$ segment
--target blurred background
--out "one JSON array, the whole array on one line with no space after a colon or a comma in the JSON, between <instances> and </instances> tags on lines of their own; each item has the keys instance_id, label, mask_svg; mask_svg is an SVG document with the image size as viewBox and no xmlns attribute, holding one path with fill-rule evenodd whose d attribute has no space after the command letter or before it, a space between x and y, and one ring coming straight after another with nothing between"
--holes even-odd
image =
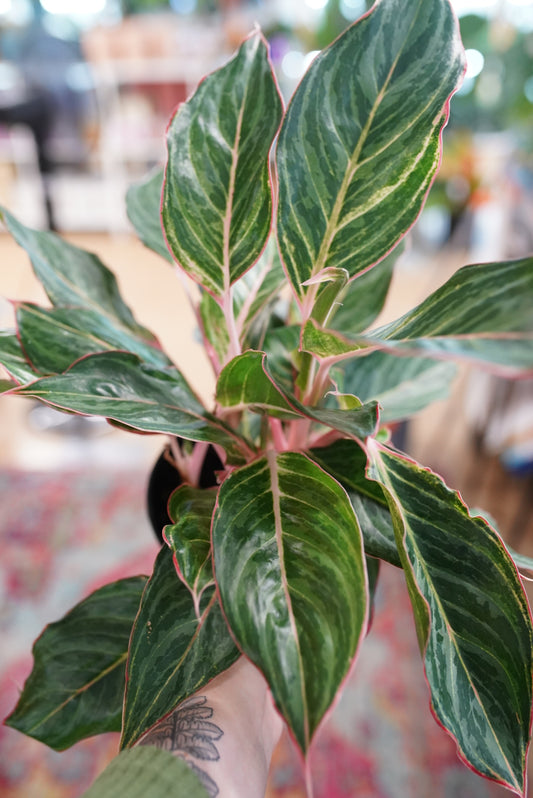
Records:
<instances>
[{"instance_id":1,"label":"blurred background","mask_svg":"<svg viewBox=\"0 0 533 798\"><path fill-rule=\"evenodd\" d=\"M314 56L371 5L359 0L0 0L0 201L29 226L58 231L74 243L97 253L117 274L122 291L140 321L154 331L195 388L210 403L213 382L181 284L167 264L137 243L123 209L126 187L165 159L164 131L173 107L188 97L205 73L224 63L257 21L269 41L274 68L286 101ZM126 435L103 422L69 416L10 397L2 397L0 413L0 632L0 711L5 717L31 667L30 644L46 622L56 619L94 587L118 576L150 571L155 550L143 503L147 476L164 443L158 436ZM414 305L466 263L522 257L533 252L533 2L529 0L453 0L469 62L463 85L452 101L441 170L397 268L390 297L379 322L389 321ZM479 782L456 759L453 744L433 722L420 719L427 697L401 576L385 569L379 613L359 670L362 686L351 685L317 749L318 798L359 795L369 798L472 798L501 795L499 788ZM511 382L462 366L448 396L396 430L397 439L408 452L440 473L472 505L490 512L505 538L518 550L533 556L533 381ZM0 730L0 793L11 798L76 797L114 752L117 742L93 739L60 756L8 729ZM12 300L46 301L24 254L4 232L0 234L0 327L13 327ZM279 752L268 796L302 797L304 787L288 742Z\"/></svg>"}]
</instances>

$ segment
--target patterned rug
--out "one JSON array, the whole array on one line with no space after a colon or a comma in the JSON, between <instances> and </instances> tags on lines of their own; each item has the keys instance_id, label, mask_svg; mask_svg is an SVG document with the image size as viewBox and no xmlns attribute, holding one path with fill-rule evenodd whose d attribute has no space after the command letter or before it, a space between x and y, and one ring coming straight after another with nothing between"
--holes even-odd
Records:
<instances>
[{"instance_id":1,"label":"patterned rug","mask_svg":"<svg viewBox=\"0 0 533 798\"><path fill-rule=\"evenodd\" d=\"M57 619L88 593L105 583L124 576L149 572L157 550L144 510L146 474L103 472L46 474L21 472L0 472L0 637L0 714L3 719L11 710L31 667L31 645L46 623ZM476 777L458 761L453 742L433 721L402 573L391 567L382 568L373 624L355 668L334 710L320 731L312 756L316 798L498 798L509 793ZM77 798L117 751L117 734L85 740L61 755L5 726L0 728L0 795L4 798ZM266 798L305 798L299 761L288 738L283 738L276 752Z\"/></svg>"}]
</instances>

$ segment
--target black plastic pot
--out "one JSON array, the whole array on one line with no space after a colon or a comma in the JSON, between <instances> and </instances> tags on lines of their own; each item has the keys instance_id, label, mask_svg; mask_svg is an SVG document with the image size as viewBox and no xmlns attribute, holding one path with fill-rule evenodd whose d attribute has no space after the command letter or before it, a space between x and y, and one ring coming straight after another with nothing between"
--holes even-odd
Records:
<instances>
[{"instance_id":1,"label":"black plastic pot","mask_svg":"<svg viewBox=\"0 0 533 798\"><path fill-rule=\"evenodd\" d=\"M149 518L154 532L159 542L163 542L162 532L164 527L173 522L168 513L168 501L172 493L183 481L181 474L173 464L169 455L169 447L166 447L155 463L149 479L147 493L147 506ZM199 480L199 487L208 488L217 485L216 472L222 469L223 465L214 448L210 445L207 449ZM181 445L179 438L177 442Z\"/></svg>"}]
</instances>

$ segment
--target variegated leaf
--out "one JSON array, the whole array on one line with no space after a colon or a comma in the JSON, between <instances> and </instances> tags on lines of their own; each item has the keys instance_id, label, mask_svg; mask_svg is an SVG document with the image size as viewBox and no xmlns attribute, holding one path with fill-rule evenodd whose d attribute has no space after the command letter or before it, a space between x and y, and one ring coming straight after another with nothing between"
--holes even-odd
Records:
<instances>
[{"instance_id":1,"label":"variegated leaf","mask_svg":"<svg viewBox=\"0 0 533 798\"><path fill-rule=\"evenodd\" d=\"M504 785L519 795L524 795L526 755L530 736L532 698L533 634L528 603L516 569L500 538L482 518L470 516L459 495L448 488L439 477L398 453L372 441L368 447L372 465L369 473L383 488L388 500L395 527L396 537L406 575L435 716L456 741L461 758L480 774Z\"/></svg>"},{"instance_id":2,"label":"variegated leaf","mask_svg":"<svg viewBox=\"0 0 533 798\"><path fill-rule=\"evenodd\" d=\"M210 530L212 517L218 490L210 490L195 488L189 485L183 485L173 492L169 500L168 513L174 524L165 526L164 537L174 554L176 568L179 576L189 589L198 611L201 594L205 588L213 583Z\"/></svg>"},{"instance_id":3,"label":"variegated leaf","mask_svg":"<svg viewBox=\"0 0 533 798\"><path fill-rule=\"evenodd\" d=\"M533 371L533 257L512 261L471 265L459 270L442 286L419 305L396 321L372 331L366 338L370 344L374 342L394 352L410 354L416 353L437 358L464 358L486 366L493 366L511 376Z\"/></svg>"},{"instance_id":4,"label":"variegated leaf","mask_svg":"<svg viewBox=\"0 0 533 798\"><path fill-rule=\"evenodd\" d=\"M20 384L25 384L36 379L39 375L32 367L28 361L21 347L19 339L15 333L8 331L0 331L0 362L11 376Z\"/></svg>"},{"instance_id":5,"label":"variegated leaf","mask_svg":"<svg viewBox=\"0 0 533 798\"><path fill-rule=\"evenodd\" d=\"M232 473L221 486L212 532L215 573L223 609L236 639L243 651L263 672L269 683L276 705L286 720L301 750L307 752L317 727L334 698L351 665L366 627L368 603L367 579L360 531L347 496L339 484L305 456L295 453L271 454Z\"/></svg>"},{"instance_id":6,"label":"variegated leaf","mask_svg":"<svg viewBox=\"0 0 533 798\"><path fill-rule=\"evenodd\" d=\"M234 285L234 306L243 349L250 348L255 348L268 329L271 309L279 297L286 279L275 240L271 238L259 261Z\"/></svg>"},{"instance_id":7,"label":"variegated leaf","mask_svg":"<svg viewBox=\"0 0 533 798\"><path fill-rule=\"evenodd\" d=\"M219 364L225 363L229 347L229 336L223 311L212 295L207 292L203 292L199 307L202 332L206 348L211 348Z\"/></svg>"},{"instance_id":8,"label":"variegated leaf","mask_svg":"<svg viewBox=\"0 0 533 798\"><path fill-rule=\"evenodd\" d=\"M272 205L269 177L269 151L280 122L281 102L268 58L266 42L256 31L243 44L230 62L204 79L190 100L180 106L170 125L167 135L168 155L163 192L162 219L168 244L178 262L192 278L217 297L227 295L230 286L254 264L264 247L270 230Z\"/></svg>"},{"instance_id":9,"label":"variegated leaf","mask_svg":"<svg viewBox=\"0 0 533 798\"><path fill-rule=\"evenodd\" d=\"M330 331L319 326L315 320L311 319L302 326L301 341L300 345L302 351L312 354L318 359L332 364L354 356L358 352L365 347L364 341L354 341L337 332Z\"/></svg>"},{"instance_id":10,"label":"variegated leaf","mask_svg":"<svg viewBox=\"0 0 533 798\"><path fill-rule=\"evenodd\" d=\"M277 415L283 418L294 416L306 417L318 423L340 431L349 436L358 439L363 439L375 432L378 420L378 412L377 403L371 402L351 410L332 409L306 406L302 404L293 396L285 393L268 372L265 353L248 351L231 360L221 373L217 385L216 399L222 406L240 408L248 406L268 411L269 415Z\"/></svg>"},{"instance_id":11,"label":"variegated leaf","mask_svg":"<svg viewBox=\"0 0 533 798\"><path fill-rule=\"evenodd\" d=\"M163 169L157 169L144 179L129 188L126 195L126 207L128 217L141 241L149 248L172 263L172 258L166 244L162 229L160 209L163 183Z\"/></svg>"},{"instance_id":12,"label":"variegated leaf","mask_svg":"<svg viewBox=\"0 0 533 798\"><path fill-rule=\"evenodd\" d=\"M332 372L333 379L343 391L355 394L364 402L375 400L380 404L380 421L385 424L405 419L420 411L433 402L448 397L457 370L456 365L450 362L443 362L421 357L397 357L388 352L378 351L343 363Z\"/></svg>"},{"instance_id":13,"label":"variegated leaf","mask_svg":"<svg viewBox=\"0 0 533 798\"><path fill-rule=\"evenodd\" d=\"M162 369L142 362L133 354L121 352L111 352L86 356L63 374L43 378L17 390L17 394L33 397L59 408L83 414L102 416L141 431L167 433L191 440L217 443L225 448L230 459L242 461L245 453L251 453L247 442L218 419L208 413L178 370L173 367Z\"/></svg>"},{"instance_id":14,"label":"variegated leaf","mask_svg":"<svg viewBox=\"0 0 533 798\"><path fill-rule=\"evenodd\" d=\"M97 590L73 608L64 618L47 626L33 647L34 664L15 709L5 722L9 726L45 743L56 750L62 750L91 735L121 730L126 663L130 635L147 577L132 577L109 584Z\"/></svg>"},{"instance_id":15,"label":"variegated leaf","mask_svg":"<svg viewBox=\"0 0 533 798\"><path fill-rule=\"evenodd\" d=\"M282 417L292 417L300 415L299 411L288 401L281 390L267 372L265 364L266 355L261 352L255 352L250 350L232 359L222 371L217 382L216 401L226 407L242 408L249 405L253 407L267 411L272 415L278 415Z\"/></svg>"},{"instance_id":16,"label":"variegated leaf","mask_svg":"<svg viewBox=\"0 0 533 798\"><path fill-rule=\"evenodd\" d=\"M98 352L117 350L130 351L139 356L145 362L162 367L171 365L168 358L161 349L146 342L144 338L121 326L112 318L86 308L41 308L36 305L25 303L18 303L16 316L20 340L28 358L36 370L42 374L58 374L67 369L73 362L86 355Z\"/></svg>"},{"instance_id":17,"label":"variegated leaf","mask_svg":"<svg viewBox=\"0 0 533 798\"><path fill-rule=\"evenodd\" d=\"M277 383L288 393L294 391L294 381L300 355L299 353L300 327L296 325L273 327L265 334L262 349L267 355L269 371Z\"/></svg>"},{"instance_id":18,"label":"variegated leaf","mask_svg":"<svg viewBox=\"0 0 533 798\"><path fill-rule=\"evenodd\" d=\"M57 307L71 306L83 307L98 313L148 341L157 344L152 334L136 322L131 311L121 297L115 276L101 261L98 256L76 247L53 233L33 230L23 225L5 209L0 208L0 216L18 244L28 253L35 273L53 305Z\"/></svg>"},{"instance_id":19,"label":"variegated leaf","mask_svg":"<svg viewBox=\"0 0 533 798\"><path fill-rule=\"evenodd\" d=\"M314 60L291 100L280 132L277 154L279 183L278 238L283 259L296 295L303 299L306 293L301 284L330 266L345 268L352 277L375 263L391 249L417 218L438 166L440 154L439 134L447 118L449 97L457 86L464 64L458 26L448 0L389 0L375 4L371 11L354 24Z\"/></svg>"},{"instance_id":20,"label":"variegated leaf","mask_svg":"<svg viewBox=\"0 0 533 798\"><path fill-rule=\"evenodd\" d=\"M236 661L239 652L230 636L213 587L205 589L200 606L200 616L197 617L193 599L187 586L177 577L170 548L163 546L156 560L153 573L146 587L132 632L127 667L127 681L121 747L130 747L161 719L168 715L175 707Z\"/></svg>"},{"instance_id":21,"label":"variegated leaf","mask_svg":"<svg viewBox=\"0 0 533 798\"><path fill-rule=\"evenodd\" d=\"M308 455L338 481L347 492L363 535L365 551L368 555L382 559L396 566L401 566L390 513L383 491L378 484L366 478L367 454L354 440L341 439L325 447L311 449Z\"/></svg>"}]
</instances>

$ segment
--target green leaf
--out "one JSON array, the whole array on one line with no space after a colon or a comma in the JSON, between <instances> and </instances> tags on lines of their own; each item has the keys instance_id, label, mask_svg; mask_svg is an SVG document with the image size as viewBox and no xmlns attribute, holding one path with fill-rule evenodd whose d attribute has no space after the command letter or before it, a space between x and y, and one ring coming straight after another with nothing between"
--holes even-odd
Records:
<instances>
[{"instance_id":1,"label":"green leaf","mask_svg":"<svg viewBox=\"0 0 533 798\"><path fill-rule=\"evenodd\" d=\"M466 358L481 364L491 364L511 375L533 370L533 257L507 262L470 265L459 270L442 286L419 305L396 321L377 329L367 336L368 343L378 342L395 351L424 354L431 357Z\"/></svg>"},{"instance_id":2,"label":"green leaf","mask_svg":"<svg viewBox=\"0 0 533 798\"><path fill-rule=\"evenodd\" d=\"M110 352L87 356L76 363L64 374L43 378L17 390L16 394L30 396L57 407L83 414L102 416L141 431L167 433L196 441L205 441L219 444L225 448L229 457L242 461L244 452L249 451L246 441L220 421L207 412L179 371L173 367L162 369L142 362L133 354L121 352Z\"/></svg>"},{"instance_id":3,"label":"green leaf","mask_svg":"<svg viewBox=\"0 0 533 798\"><path fill-rule=\"evenodd\" d=\"M312 448L309 453L310 457L341 484L347 492L363 535L365 551L368 555L382 559L396 566L401 565L390 513L381 486L366 478L367 454L356 441L343 439L335 442L326 447Z\"/></svg>"},{"instance_id":4,"label":"green leaf","mask_svg":"<svg viewBox=\"0 0 533 798\"><path fill-rule=\"evenodd\" d=\"M126 208L128 217L144 245L172 263L172 258L166 244L161 224L160 206L163 183L163 169L158 168L145 178L129 188L126 194Z\"/></svg>"},{"instance_id":5,"label":"green leaf","mask_svg":"<svg viewBox=\"0 0 533 798\"><path fill-rule=\"evenodd\" d=\"M369 402L354 410L311 408L299 404L300 411L318 423L329 427L357 440L364 440L370 435L375 434L378 424L378 406L376 402Z\"/></svg>"},{"instance_id":6,"label":"green leaf","mask_svg":"<svg viewBox=\"0 0 533 798\"><path fill-rule=\"evenodd\" d=\"M217 490L208 490L196 488L189 485L181 485L170 497L168 508L169 514L174 523L165 527L164 536L174 554L176 567L179 576L191 592L198 614L200 597L205 588L213 583L210 529L217 494Z\"/></svg>"},{"instance_id":7,"label":"green leaf","mask_svg":"<svg viewBox=\"0 0 533 798\"><path fill-rule=\"evenodd\" d=\"M347 496L339 484L305 456L295 453L271 454L232 473L221 486L212 531L215 572L223 609L240 648L264 672L278 708L286 720L301 750L306 753L316 730L348 671L366 627L368 595L361 534Z\"/></svg>"},{"instance_id":8,"label":"green leaf","mask_svg":"<svg viewBox=\"0 0 533 798\"><path fill-rule=\"evenodd\" d=\"M377 403L373 402L353 410L345 410L310 407L302 404L293 396L285 395L282 389L274 381L267 368L266 354L262 352L247 351L231 360L222 371L217 384L216 399L222 406L240 408L248 406L268 411L269 415L277 415L284 418L298 416L309 418L318 423L333 428L358 439L363 439L375 432L378 419Z\"/></svg>"},{"instance_id":9,"label":"green leaf","mask_svg":"<svg viewBox=\"0 0 533 798\"><path fill-rule=\"evenodd\" d=\"M0 394L4 393L11 390L17 386L17 383L10 381L11 380L0 379Z\"/></svg>"},{"instance_id":10,"label":"green leaf","mask_svg":"<svg viewBox=\"0 0 533 798\"><path fill-rule=\"evenodd\" d=\"M347 284L349 276L348 272L342 268L331 267L323 269L317 276L306 282L306 285L316 284L320 286L312 311L311 316L318 324L323 325L331 315L339 301L339 297L345 288Z\"/></svg>"},{"instance_id":11,"label":"green leaf","mask_svg":"<svg viewBox=\"0 0 533 798\"><path fill-rule=\"evenodd\" d=\"M0 207L0 215L16 241L29 255L36 275L54 306L70 306L83 307L108 317L127 329L134 332L146 340L157 344L152 334L136 322L130 310L121 298L116 279L112 273L97 256L74 246L53 233L31 230L20 223L6 210Z\"/></svg>"},{"instance_id":12,"label":"green leaf","mask_svg":"<svg viewBox=\"0 0 533 798\"><path fill-rule=\"evenodd\" d=\"M268 373L265 366L266 354L261 352L247 351L231 360L220 373L216 390L216 401L226 407L242 408L248 406L266 411L272 415L279 415L283 417L292 417L301 415L298 411L285 397Z\"/></svg>"},{"instance_id":13,"label":"green leaf","mask_svg":"<svg viewBox=\"0 0 533 798\"><path fill-rule=\"evenodd\" d=\"M168 244L178 262L190 276L215 296L222 297L233 283L257 260L266 242L271 226L272 203L269 180L269 152L281 118L281 102L268 58L266 42L259 33L253 33L243 44L230 62L204 79L190 100L180 106L170 125L167 135L168 156L163 193L162 218Z\"/></svg>"},{"instance_id":14,"label":"green leaf","mask_svg":"<svg viewBox=\"0 0 533 798\"><path fill-rule=\"evenodd\" d=\"M179 794L188 798L208 798L208 794L196 774L184 760L166 751L154 746L142 746L119 753L110 763L89 789L80 798L117 798L122 795L131 798L168 798L179 790Z\"/></svg>"},{"instance_id":15,"label":"green leaf","mask_svg":"<svg viewBox=\"0 0 533 798\"><path fill-rule=\"evenodd\" d=\"M303 299L306 292L300 285L329 266L345 268L353 278L386 255L417 218L438 166L440 155L440 132L448 115L448 100L462 74L464 61L458 26L448 0L390 0L375 4L372 10L349 28L314 60L291 100L279 136L277 159L279 182L278 236L281 254L296 295Z\"/></svg>"},{"instance_id":16,"label":"green leaf","mask_svg":"<svg viewBox=\"0 0 533 798\"><path fill-rule=\"evenodd\" d=\"M380 560L370 556L365 556L365 560L369 586L369 595L371 607L371 611L373 611L373 606L379 577L380 565Z\"/></svg>"},{"instance_id":17,"label":"green leaf","mask_svg":"<svg viewBox=\"0 0 533 798\"><path fill-rule=\"evenodd\" d=\"M508 551L518 569L521 575L528 580L532 580L531 574L533 571L533 558L529 557L518 552L506 544L507 551Z\"/></svg>"},{"instance_id":18,"label":"green leaf","mask_svg":"<svg viewBox=\"0 0 533 798\"><path fill-rule=\"evenodd\" d=\"M394 522L397 541L406 575L435 716L456 741L461 758L480 774L504 785L520 795L524 795L525 767L530 730L532 695L532 650L533 636L528 605L517 571L500 538L482 518L470 516L459 495L448 488L439 477L401 455L373 441L368 447L372 465L370 474L385 490Z\"/></svg>"},{"instance_id":19,"label":"green leaf","mask_svg":"<svg viewBox=\"0 0 533 798\"><path fill-rule=\"evenodd\" d=\"M383 308L389 289L395 264L405 248L402 241L391 253L371 269L359 275L347 285L343 293L339 296L338 301L327 321L328 328L342 332L346 335L355 334L361 332L371 325Z\"/></svg>"},{"instance_id":20,"label":"green leaf","mask_svg":"<svg viewBox=\"0 0 533 798\"><path fill-rule=\"evenodd\" d=\"M352 490L348 494L355 514L362 531L364 541L365 551L368 555L381 559L397 567L401 567L401 562L394 536L394 530L389 509L378 502L359 492Z\"/></svg>"},{"instance_id":21,"label":"green leaf","mask_svg":"<svg viewBox=\"0 0 533 798\"><path fill-rule=\"evenodd\" d=\"M206 348L211 347L217 358L219 364L225 363L229 346L229 336L223 311L211 294L204 292L200 300L199 309L203 336Z\"/></svg>"},{"instance_id":22,"label":"green leaf","mask_svg":"<svg viewBox=\"0 0 533 798\"><path fill-rule=\"evenodd\" d=\"M17 307L17 319L18 331L23 348L32 364L41 374L57 374L66 370L72 363L85 355L104 351L119 350L133 352L146 362L162 367L170 365L168 357L159 349L147 343L145 339L117 324L115 320L92 310L78 307L45 309L29 303L19 303Z\"/></svg>"},{"instance_id":23,"label":"green leaf","mask_svg":"<svg viewBox=\"0 0 533 798\"><path fill-rule=\"evenodd\" d=\"M8 331L0 331L0 362L8 372L18 383L23 384L30 382L39 376L28 361L22 349L18 338L16 334Z\"/></svg>"},{"instance_id":24,"label":"green leaf","mask_svg":"<svg viewBox=\"0 0 533 798\"><path fill-rule=\"evenodd\" d=\"M57 750L62 750L87 737L111 731L120 731L127 655L130 635L147 577L132 577L109 584L97 590L71 610L63 619L47 626L33 646L34 666L13 713L6 719L5 723Z\"/></svg>"},{"instance_id":25,"label":"green leaf","mask_svg":"<svg viewBox=\"0 0 533 798\"><path fill-rule=\"evenodd\" d=\"M285 278L275 243L272 238L257 263L234 284L233 308L240 340L243 350L261 346L266 332L268 328L273 307L279 296L280 288ZM199 308L201 319L202 330L207 346L212 348L220 365L226 362L229 348L229 336L223 311L219 304L208 292L203 292Z\"/></svg>"},{"instance_id":26,"label":"green leaf","mask_svg":"<svg viewBox=\"0 0 533 798\"><path fill-rule=\"evenodd\" d=\"M332 364L348 357L352 357L365 346L364 343L360 343L353 341L338 333L327 330L321 327L311 318L302 328L301 345L301 350L313 354L317 359L332 363Z\"/></svg>"},{"instance_id":27,"label":"green leaf","mask_svg":"<svg viewBox=\"0 0 533 798\"><path fill-rule=\"evenodd\" d=\"M188 588L177 576L171 550L164 546L157 557L153 574L146 587L132 632L127 669L127 684L121 747L130 747L146 732L184 700L230 666L240 654L230 636L213 587L204 591L200 607L201 615L197 617L193 600Z\"/></svg>"},{"instance_id":28,"label":"green leaf","mask_svg":"<svg viewBox=\"0 0 533 798\"><path fill-rule=\"evenodd\" d=\"M442 362L420 357L398 357L385 351L376 351L362 357L357 357L344 363L334 370L332 376L342 391L355 394L363 402L374 400L380 404L380 421L385 424L408 418L433 402L448 397L456 372L456 365L449 362Z\"/></svg>"},{"instance_id":29,"label":"green leaf","mask_svg":"<svg viewBox=\"0 0 533 798\"><path fill-rule=\"evenodd\" d=\"M240 337L243 348L257 348L257 338L262 338L268 328L271 312L275 303L279 300L279 296L286 279L275 240L271 237L260 259L234 286L234 302L238 325L241 329Z\"/></svg>"},{"instance_id":30,"label":"green leaf","mask_svg":"<svg viewBox=\"0 0 533 798\"><path fill-rule=\"evenodd\" d=\"M286 393L292 392L294 385L294 379L299 357L300 334L301 329L298 324L271 328L265 335L262 349L266 352L269 370L276 383L284 389Z\"/></svg>"}]
</instances>

